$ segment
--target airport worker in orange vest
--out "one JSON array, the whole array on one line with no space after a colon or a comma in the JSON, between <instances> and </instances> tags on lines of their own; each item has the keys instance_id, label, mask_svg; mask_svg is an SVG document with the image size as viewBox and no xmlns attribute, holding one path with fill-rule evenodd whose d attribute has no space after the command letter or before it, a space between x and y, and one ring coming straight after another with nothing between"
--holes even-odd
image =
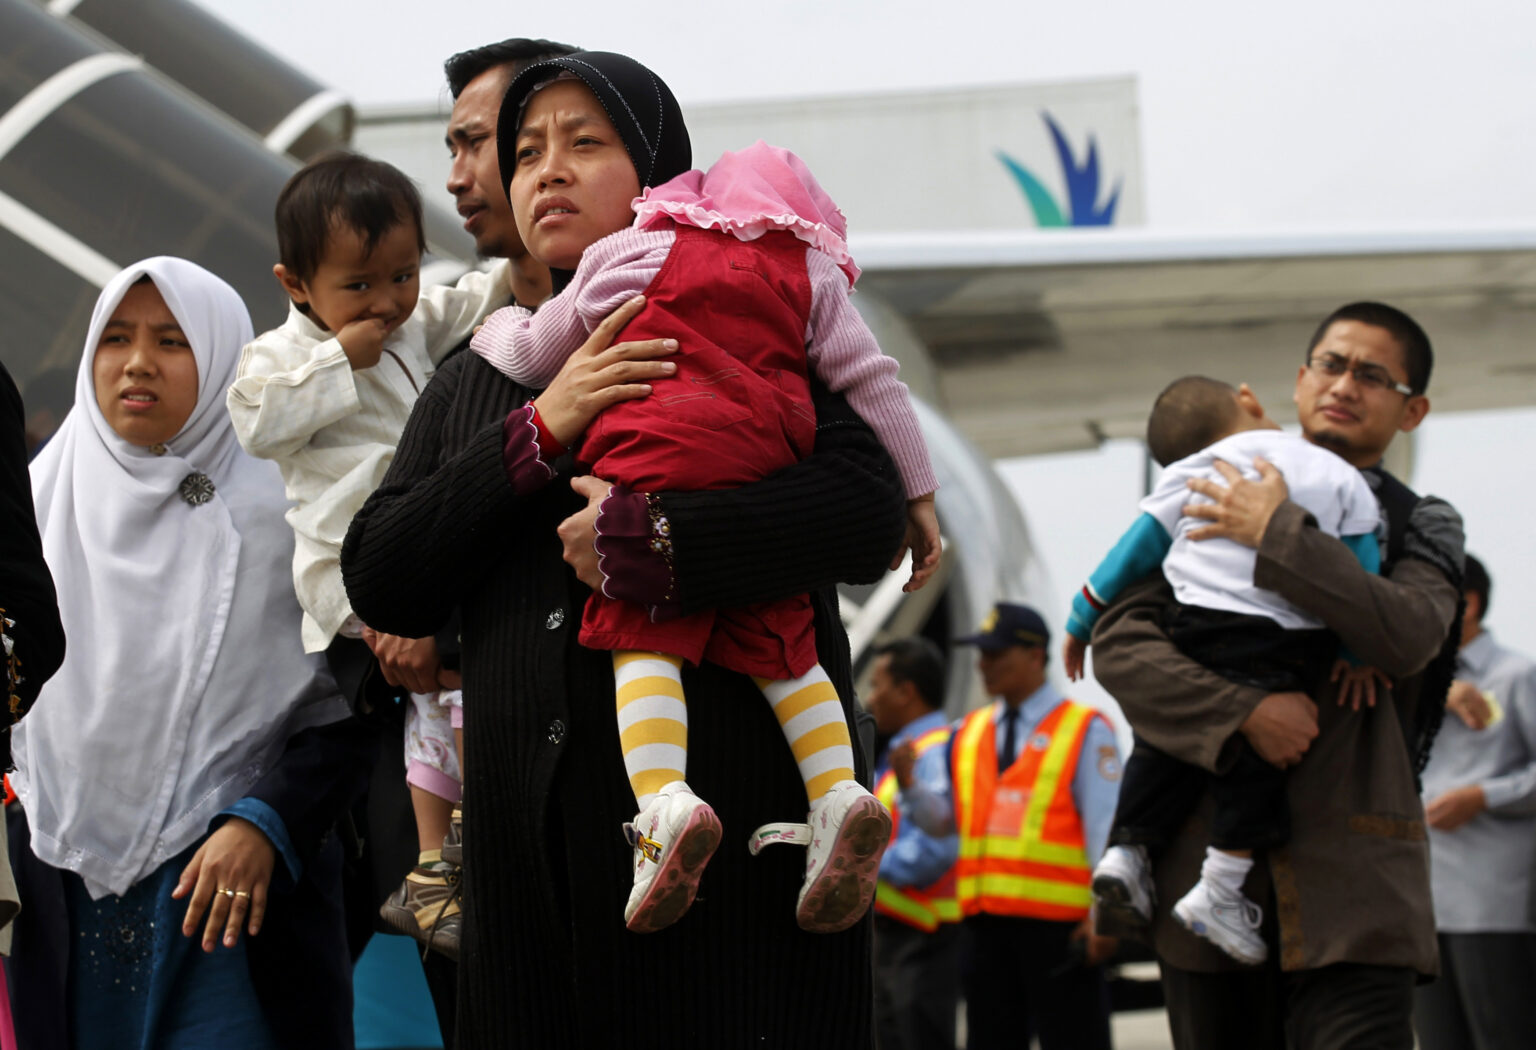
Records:
<instances>
[{"instance_id":1,"label":"airport worker in orange vest","mask_svg":"<svg viewBox=\"0 0 1536 1050\"><path fill-rule=\"evenodd\" d=\"M1025 605L998 602L975 634L956 641L979 648L979 669L993 702L955 722L947 752L949 780L935 791L911 774L913 747L892 754L904 814L933 836L959 831L956 891L963 916L962 978L970 1050L998 1050L1026 1045L1032 1031L1043 1050L1110 1050L1107 1001L1100 964L1114 952L1115 941L1092 934L1090 875L1104 848L1117 799L1121 765L1111 726L1095 709L1062 697L1047 679L1049 631L1037 611Z\"/></svg>"},{"instance_id":2,"label":"airport worker in orange vest","mask_svg":"<svg viewBox=\"0 0 1536 1050\"><path fill-rule=\"evenodd\" d=\"M917 637L896 640L877 649L866 704L888 746L876 767L875 794L893 815L892 839L882 859L875 900L874 977L876 1037L880 1050L955 1050L959 978L960 911L955 882L957 835L931 836L903 817L896 776L887 759L910 743L914 761L911 775L926 781L936 793L947 790L948 772L944 757L950 728L943 712L945 664L939 648L929 639Z\"/></svg>"}]
</instances>

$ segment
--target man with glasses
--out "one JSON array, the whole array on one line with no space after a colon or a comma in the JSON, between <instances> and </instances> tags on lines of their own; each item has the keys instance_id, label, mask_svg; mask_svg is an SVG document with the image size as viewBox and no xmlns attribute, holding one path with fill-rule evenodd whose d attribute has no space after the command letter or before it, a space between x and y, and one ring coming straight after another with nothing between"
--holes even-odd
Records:
<instances>
[{"instance_id":1,"label":"man with glasses","mask_svg":"<svg viewBox=\"0 0 1536 1050\"><path fill-rule=\"evenodd\" d=\"M1096 676L1117 698L1140 736L1162 751L1215 772L1231 762L1238 732L1268 762L1291 771L1286 783L1292 839L1253 867L1245 887L1248 896L1267 901L1269 966L1245 969L1177 926L1168 908L1195 879L1210 831L1209 796L1153 865L1158 903L1152 928L1176 1047L1412 1047L1412 996L1417 977L1438 970L1424 820L1416 780L1441 717L1454 663L1463 556L1461 518L1443 500L1418 497L1379 466L1395 435L1415 429L1427 415L1432 352L1424 331L1403 312L1379 303L1354 303L1337 310L1318 327L1297 375L1294 398L1304 436L1361 469L1382 507L1382 574L1368 574L1344 544L1320 531L1289 495L1283 476L1264 464L1257 482L1223 469L1228 485L1197 479L1190 487L1214 500L1186 510L1211 522L1193 537L1230 539L1257 550L1252 584L1279 594L1326 624L1358 659L1391 677L1374 706L1356 710L1338 704L1338 684L1319 680L1309 691L1270 692L1229 682L1184 656L1167 638L1162 625L1174 598L1160 575L1132 587L1104 614L1093 636Z\"/></svg>"}]
</instances>

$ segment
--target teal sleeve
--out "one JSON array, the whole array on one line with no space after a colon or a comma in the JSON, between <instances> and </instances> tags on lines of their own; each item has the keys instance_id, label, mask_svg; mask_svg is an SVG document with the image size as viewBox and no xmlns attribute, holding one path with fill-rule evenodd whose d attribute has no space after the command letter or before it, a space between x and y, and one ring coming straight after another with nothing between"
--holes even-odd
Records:
<instances>
[{"instance_id":1,"label":"teal sleeve","mask_svg":"<svg viewBox=\"0 0 1536 1050\"><path fill-rule=\"evenodd\" d=\"M1171 537L1158 520L1150 514L1142 512L1091 575L1086 586L1074 596L1066 630L1080 641L1088 642L1094 625L1102 612L1128 585L1144 577L1160 567L1171 546Z\"/></svg>"},{"instance_id":2,"label":"teal sleeve","mask_svg":"<svg viewBox=\"0 0 1536 1050\"><path fill-rule=\"evenodd\" d=\"M1340 537L1341 541L1350 549L1365 570L1372 574L1378 574L1380 570L1380 545L1375 533L1364 533ZM1340 657L1353 666L1361 666L1360 661L1356 658L1341 644L1339 652Z\"/></svg>"},{"instance_id":3,"label":"teal sleeve","mask_svg":"<svg viewBox=\"0 0 1536 1050\"><path fill-rule=\"evenodd\" d=\"M1361 565L1369 574L1380 574L1380 545L1375 533L1365 533L1341 537L1342 542L1354 553Z\"/></svg>"}]
</instances>

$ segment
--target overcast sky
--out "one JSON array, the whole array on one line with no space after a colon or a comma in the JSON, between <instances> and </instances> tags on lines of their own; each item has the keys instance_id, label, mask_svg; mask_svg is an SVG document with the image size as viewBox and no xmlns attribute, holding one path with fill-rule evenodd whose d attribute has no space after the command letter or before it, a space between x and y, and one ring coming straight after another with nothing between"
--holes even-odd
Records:
<instances>
[{"instance_id":1,"label":"overcast sky","mask_svg":"<svg viewBox=\"0 0 1536 1050\"><path fill-rule=\"evenodd\" d=\"M1536 195L1526 186L1536 162L1536 5L1526 0L1402 1L1296 0L1280 5L1211 0L1098 0L1090 4L1019 3L1014 0L789 0L758 3L682 0L654 6L598 0L537 5L471 0L429 4L411 0L198 0L321 81L347 92L362 106L441 99L441 60L457 50L513 35L542 37L630 54L657 69L684 103L1134 74L1139 80L1149 220L1161 227L1219 229L1536 224Z\"/></svg>"}]
</instances>

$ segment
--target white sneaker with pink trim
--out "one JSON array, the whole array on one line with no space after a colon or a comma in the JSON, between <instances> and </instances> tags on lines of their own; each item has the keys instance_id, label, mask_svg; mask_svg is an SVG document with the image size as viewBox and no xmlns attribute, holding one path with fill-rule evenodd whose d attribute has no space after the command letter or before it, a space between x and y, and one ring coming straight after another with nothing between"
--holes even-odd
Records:
<instances>
[{"instance_id":1,"label":"white sneaker with pink trim","mask_svg":"<svg viewBox=\"0 0 1536 1050\"><path fill-rule=\"evenodd\" d=\"M808 845L807 867L797 903L796 923L808 932L837 933L854 925L868 910L874 898L880 862L890 838L892 823L888 812L878 799L854 781L844 781L812 803L807 824L769 824L756 830L748 847L754 855L764 846L777 842Z\"/></svg>"},{"instance_id":2,"label":"white sneaker with pink trim","mask_svg":"<svg viewBox=\"0 0 1536 1050\"><path fill-rule=\"evenodd\" d=\"M677 921L693 903L704 866L717 848L723 830L712 808L695 795L684 781L675 781L666 785L633 821L624 825L624 833L635 853L634 883L625 909L626 927L633 932L644 933L657 931Z\"/></svg>"}]
</instances>

